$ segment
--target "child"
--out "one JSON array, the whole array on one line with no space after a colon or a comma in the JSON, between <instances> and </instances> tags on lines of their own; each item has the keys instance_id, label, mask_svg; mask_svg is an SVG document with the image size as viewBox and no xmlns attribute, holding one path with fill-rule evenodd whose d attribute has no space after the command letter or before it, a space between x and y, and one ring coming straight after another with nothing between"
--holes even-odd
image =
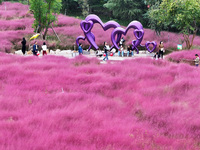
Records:
<instances>
[{"instance_id":1,"label":"child","mask_svg":"<svg viewBox=\"0 0 200 150\"><path fill-rule=\"evenodd\" d=\"M47 47L45 41L42 46L43 53L43 57L45 55L47 55Z\"/></svg>"},{"instance_id":2,"label":"child","mask_svg":"<svg viewBox=\"0 0 200 150\"><path fill-rule=\"evenodd\" d=\"M79 55L82 55L83 53L82 44L80 42L78 49Z\"/></svg>"},{"instance_id":3,"label":"child","mask_svg":"<svg viewBox=\"0 0 200 150\"><path fill-rule=\"evenodd\" d=\"M103 55L102 51L98 48L97 52L96 53L97 58L99 56L100 57L104 56Z\"/></svg>"},{"instance_id":4,"label":"child","mask_svg":"<svg viewBox=\"0 0 200 150\"><path fill-rule=\"evenodd\" d=\"M108 44L106 43L108 42L104 42L104 52L106 55L103 60L104 62L106 58L108 61L108 52L110 49Z\"/></svg>"},{"instance_id":5,"label":"child","mask_svg":"<svg viewBox=\"0 0 200 150\"><path fill-rule=\"evenodd\" d=\"M160 56L162 60L163 59L163 55L165 51L164 48L163 42L161 41L160 40L159 49L159 54L158 59Z\"/></svg>"},{"instance_id":6,"label":"child","mask_svg":"<svg viewBox=\"0 0 200 150\"><path fill-rule=\"evenodd\" d=\"M154 56L154 60L155 59L160 57L159 52L156 52Z\"/></svg>"},{"instance_id":7,"label":"child","mask_svg":"<svg viewBox=\"0 0 200 150\"><path fill-rule=\"evenodd\" d=\"M118 56L120 56L120 52L123 58L124 55L124 50L122 45L121 45L119 50L118 51Z\"/></svg>"},{"instance_id":8,"label":"child","mask_svg":"<svg viewBox=\"0 0 200 150\"><path fill-rule=\"evenodd\" d=\"M195 61L195 66L198 67L199 65L199 58L198 54L195 54L196 58L194 61Z\"/></svg>"}]
</instances>

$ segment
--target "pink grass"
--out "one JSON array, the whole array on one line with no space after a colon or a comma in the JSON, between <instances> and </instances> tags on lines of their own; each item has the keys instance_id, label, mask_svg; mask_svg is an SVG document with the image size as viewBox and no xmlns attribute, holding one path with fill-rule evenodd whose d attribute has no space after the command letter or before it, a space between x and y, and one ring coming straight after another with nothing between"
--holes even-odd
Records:
<instances>
[{"instance_id":1,"label":"pink grass","mask_svg":"<svg viewBox=\"0 0 200 150\"><path fill-rule=\"evenodd\" d=\"M86 149L114 149L139 150L143 149L147 150L156 149L188 149L195 150L199 149L200 119L198 119L200 109L199 102L200 86L199 88L200 69L184 64L177 65L164 61L148 59L139 59L129 60L112 64L101 65L97 59L90 59L83 57L77 57L71 60L63 57L47 56L40 59L33 56L27 57L23 57L1 53L0 66L0 126L0 149L20 150L47 149L71 149L75 150Z\"/></svg>"},{"instance_id":2,"label":"pink grass","mask_svg":"<svg viewBox=\"0 0 200 150\"><path fill-rule=\"evenodd\" d=\"M167 56L166 59L167 59L174 62L179 62L177 63L181 62L185 62L183 61L190 63L188 64L193 64L194 66L194 62L192 62L196 57L195 58L195 54L198 54L200 57L200 50L184 50L180 51L174 52Z\"/></svg>"}]
</instances>

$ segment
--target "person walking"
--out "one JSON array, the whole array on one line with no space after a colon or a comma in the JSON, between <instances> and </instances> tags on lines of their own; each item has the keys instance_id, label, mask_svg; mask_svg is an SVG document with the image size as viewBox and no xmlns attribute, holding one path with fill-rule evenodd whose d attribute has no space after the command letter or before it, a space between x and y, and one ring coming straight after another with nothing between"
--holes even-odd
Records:
<instances>
[{"instance_id":1,"label":"person walking","mask_svg":"<svg viewBox=\"0 0 200 150\"><path fill-rule=\"evenodd\" d=\"M22 45L22 52L24 56L26 52L26 40L24 36L23 39L21 43Z\"/></svg>"},{"instance_id":2,"label":"person walking","mask_svg":"<svg viewBox=\"0 0 200 150\"><path fill-rule=\"evenodd\" d=\"M109 49L110 49L108 44L106 43L108 42L104 42L104 52L106 55L103 60L104 62L106 58L108 61L108 53Z\"/></svg>"},{"instance_id":3,"label":"person walking","mask_svg":"<svg viewBox=\"0 0 200 150\"><path fill-rule=\"evenodd\" d=\"M199 66L199 62L200 60L198 54L195 54L196 58L194 61L195 61L195 66L198 67Z\"/></svg>"},{"instance_id":4,"label":"person walking","mask_svg":"<svg viewBox=\"0 0 200 150\"><path fill-rule=\"evenodd\" d=\"M82 55L83 53L82 44L80 42L78 49L79 55Z\"/></svg>"},{"instance_id":5,"label":"person walking","mask_svg":"<svg viewBox=\"0 0 200 150\"><path fill-rule=\"evenodd\" d=\"M47 55L47 46L45 42L43 42L42 48L43 52L43 56L46 55Z\"/></svg>"},{"instance_id":6,"label":"person walking","mask_svg":"<svg viewBox=\"0 0 200 150\"><path fill-rule=\"evenodd\" d=\"M159 48L159 58L160 56L162 60L163 58L164 50L164 46L162 41L160 41Z\"/></svg>"},{"instance_id":7,"label":"person walking","mask_svg":"<svg viewBox=\"0 0 200 150\"><path fill-rule=\"evenodd\" d=\"M38 48L37 41L35 41L35 44L34 42L32 53L33 51L33 55L38 56L37 54L38 52Z\"/></svg>"}]
</instances>

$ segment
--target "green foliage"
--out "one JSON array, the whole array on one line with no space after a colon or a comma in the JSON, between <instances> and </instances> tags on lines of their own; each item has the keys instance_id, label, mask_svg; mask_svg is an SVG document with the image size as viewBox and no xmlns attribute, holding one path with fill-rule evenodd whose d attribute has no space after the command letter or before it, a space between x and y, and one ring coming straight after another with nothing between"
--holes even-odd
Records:
<instances>
[{"instance_id":1,"label":"green foliage","mask_svg":"<svg viewBox=\"0 0 200 150\"><path fill-rule=\"evenodd\" d=\"M156 4L157 3L161 3L163 1L161 0L143 0L146 5L151 5L149 6Z\"/></svg>"},{"instance_id":2,"label":"green foliage","mask_svg":"<svg viewBox=\"0 0 200 150\"><path fill-rule=\"evenodd\" d=\"M145 20L144 19L143 15L147 10L147 2L145 5L145 0L140 1L132 0L63 0L63 5L62 12L68 15L81 15L81 13L84 18L89 14L95 14L102 18L106 21L111 20L115 20L119 22L123 25L127 25L130 21L134 20L138 20L139 21L145 26L147 21Z\"/></svg>"},{"instance_id":3,"label":"green foliage","mask_svg":"<svg viewBox=\"0 0 200 150\"><path fill-rule=\"evenodd\" d=\"M89 16L89 7L88 0L73 0L77 2L78 2L78 3L82 10L82 14L85 18L88 14Z\"/></svg>"},{"instance_id":4,"label":"green foliage","mask_svg":"<svg viewBox=\"0 0 200 150\"><path fill-rule=\"evenodd\" d=\"M0 5L2 2L2 0L0 0Z\"/></svg>"},{"instance_id":5,"label":"green foliage","mask_svg":"<svg viewBox=\"0 0 200 150\"><path fill-rule=\"evenodd\" d=\"M72 15L70 14L76 15L80 15L81 13L81 9L78 4L77 1L71 0L62 0L62 10L61 10L63 14L68 15Z\"/></svg>"},{"instance_id":6,"label":"green foliage","mask_svg":"<svg viewBox=\"0 0 200 150\"><path fill-rule=\"evenodd\" d=\"M84 17L90 13L91 15L91 13L99 15L103 15L106 14L107 10L106 12L107 9L102 6L108 1L106 0L62 0L62 13L69 15L82 15L80 14L84 15Z\"/></svg>"},{"instance_id":7,"label":"green foliage","mask_svg":"<svg viewBox=\"0 0 200 150\"><path fill-rule=\"evenodd\" d=\"M140 16L144 13L143 9L145 5L144 4L142 1L130 0L107 0L109 1L105 4L103 5L107 8L111 10L115 18L116 17L117 19L128 20L137 20L141 19L138 17Z\"/></svg>"},{"instance_id":8,"label":"green foliage","mask_svg":"<svg viewBox=\"0 0 200 150\"><path fill-rule=\"evenodd\" d=\"M30 0L30 8L34 13L34 17L35 19L33 27L34 26L37 30L39 27L39 32L40 32L44 29L45 29L44 36L43 35L44 40L47 33L48 29L52 22L53 23L56 19L56 15L60 13L61 5L62 0Z\"/></svg>"},{"instance_id":9,"label":"green foliage","mask_svg":"<svg viewBox=\"0 0 200 150\"><path fill-rule=\"evenodd\" d=\"M161 22L161 21L163 18L161 13L160 12L159 5L161 4L158 2L156 3L152 6L151 7L149 11L148 10L146 14L144 14L145 19L146 18L148 18L149 24L149 26L157 32L157 34L160 34L160 30L161 32L162 30L167 28L168 26L168 24L164 21L165 22Z\"/></svg>"},{"instance_id":10,"label":"green foliage","mask_svg":"<svg viewBox=\"0 0 200 150\"><path fill-rule=\"evenodd\" d=\"M149 18L151 27L157 30L157 26L159 30L170 27L175 27L183 33L186 44L189 49L192 47L193 40L196 35L198 28L199 23L200 25L200 1L198 0L163 0L161 4L159 6L158 4L151 8L148 13L147 12ZM191 33L193 36L191 41L189 37Z\"/></svg>"}]
</instances>

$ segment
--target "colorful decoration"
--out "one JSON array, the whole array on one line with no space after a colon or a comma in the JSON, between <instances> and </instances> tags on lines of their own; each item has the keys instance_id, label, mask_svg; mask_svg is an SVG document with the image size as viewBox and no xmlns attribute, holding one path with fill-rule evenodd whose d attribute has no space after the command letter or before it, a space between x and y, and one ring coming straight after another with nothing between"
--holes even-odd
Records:
<instances>
[{"instance_id":1,"label":"colorful decoration","mask_svg":"<svg viewBox=\"0 0 200 150\"><path fill-rule=\"evenodd\" d=\"M34 35L29 39L31 40L35 39L41 34L38 33Z\"/></svg>"},{"instance_id":2,"label":"colorful decoration","mask_svg":"<svg viewBox=\"0 0 200 150\"><path fill-rule=\"evenodd\" d=\"M151 42L148 41L145 45L146 46L142 46L141 43L143 39L144 34L144 30L142 25L141 23L137 21L133 21L130 23L129 24L126 29L123 29L117 22L113 21L109 21L104 24L98 16L91 14L93 15L89 15L84 19L86 20L81 21L80 25L82 30L83 30L85 36L81 36L77 37L76 42L77 45L79 45L79 41L82 40L86 40L90 43L90 47L87 49L90 50L93 46L96 50L99 48L96 43L95 40L95 36L92 32L92 29L95 23L96 23L100 24L104 31L109 30L107 29L113 28L113 31L111 35L111 40L113 44L110 48L110 50L114 48L119 49L119 48L118 44L123 34L125 37L127 33L130 29L134 29L133 34L136 38L136 40L133 40L132 43L132 49L137 51L137 53L139 53L138 46L146 47L146 48L150 53L154 51L155 50L157 45L155 41ZM150 49L149 46L151 44L153 45L153 49Z\"/></svg>"},{"instance_id":3,"label":"colorful decoration","mask_svg":"<svg viewBox=\"0 0 200 150\"><path fill-rule=\"evenodd\" d=\"M156 49L157 45L157 43L155 41L151 42L147 41L145 45L147 49L150 53L154 51ZM152 50L150 50L149 45L152 44L153 46Z\"/></svg>"}]
</instances>

